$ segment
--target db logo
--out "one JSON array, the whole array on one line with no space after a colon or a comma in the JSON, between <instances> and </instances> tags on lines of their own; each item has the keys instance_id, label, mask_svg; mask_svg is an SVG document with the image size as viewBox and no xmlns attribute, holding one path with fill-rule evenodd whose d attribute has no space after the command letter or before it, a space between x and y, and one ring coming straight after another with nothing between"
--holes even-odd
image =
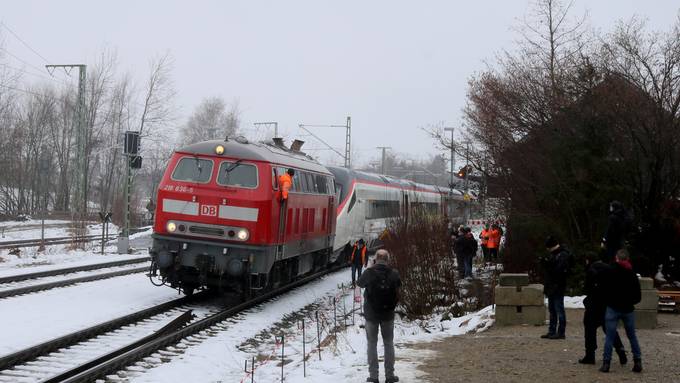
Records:
<instances>
[{"instance_id":1,"label":"db logo","mask_svg":"<svg viewBox=\"0 0 680 383\"><path fill-rule=\"evenodd\" d=\"M206 216L216 216L217 214L217 206L215 205L201 205L201 210L200 214Z\"/></svg>"}]
</instances>

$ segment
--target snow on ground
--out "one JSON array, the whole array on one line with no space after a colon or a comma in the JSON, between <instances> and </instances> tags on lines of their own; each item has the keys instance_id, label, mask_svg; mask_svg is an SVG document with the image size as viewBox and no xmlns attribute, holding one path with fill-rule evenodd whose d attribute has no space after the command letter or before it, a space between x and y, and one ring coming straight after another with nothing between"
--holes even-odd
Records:
<instances>
[{"instance_id":1,"label":"snow on ground","mask_svg":"<svg viewBox=\"0 0 680 383\"><path fill-rule=\"evenodd\" d=\"M0 299L0 356L100 323L179 297L176 291L166 287L154 287L143 273L125 276L75 285L22 296Z\"/></svg>"},{"instance_id":2,"label":"snow on ground","mask_svg":"<svg viewBox=\"0 0 680 383\"><path fill-rule=\"evenodd\" d=\"M280 360L281 346L277 340L283 332L285 339L285 382L293 382L364 381L367 376L365 332L361 326L363 322L358 305L354 317L355 323L351 325L351 310L353 299L351 290L340 291L337 286L347 282L349 271L340 271L291 292L274 300L247 311L225 323L226 330L220 332L196 346L185 344L176 348L185 349L182 355L132 378L133 382L250 382L250 377L244 373L244 361L256 357L255 382L276 382L280 380L281 369ZM493 311L490 306L478 312L462 317L442 321L440 316L431 318L427 321L415 323L396 319L395 324L395 336L397 360L396 372L404 382L416 381L421 374L415 367L429 352L408 349L410 343L429 341L472 331L483 331L493 324ZM338 331L337 342L331 335L333 309L330 301L334 295L340 299L337 305L339 326L341 322L343 303L348 313L348 328ZM322 324L322 359L320 362L316 350L316 333L315 310L319 311ZM302 334L299 324L300 317L305 317L307 366L307 377L303 377L302 352ZM378 351L382 356L382 345L379 341Z\"/></svg>"},{"instance_id":3,"label":"snow on ground","mask_svg":"<svg viewBox=\"0 0 680 383\"><path fill-rule=\"evenodd\" d=\"M0 222L0 241L7 241L24 240L41 238L41 221L32 219L25 221L10 221ZM67 237L71 235L71 221L63 220L45 220L45 238L62 237ZM88 235L101 234L102 223L87 223ZM109 233L113 234L117 233L118 229L116 225L109 223Z\"/></svg>"},{"instance_id":4,"label":"snow on ground","mask_svg":"<svg viewBox=\"0 0 680 383\"><path fill-rule=\"evenodd\" d=\"M48 259L51 264L33 264L28 268L25 264L14 262L0 263L0 277L13 276L60 269L74 267L119 261L133 259L149 259L148 255L132 254L125 254L121 255L106 253L103 255L90 251L70 251L55 254Z\"/></svg>"},{"instance_id":5,"label":"snow on ground","mask_svg":"<svg viewBox=\"0 0 680 383\"><path fill-rule=\"evenodd\" d=\"M117 254L116 240L108 242L104 250L104 254L100 254L101 248L101 241L89 242L84 244L85 249L72 249L70 244L47 246L45 250L40 253L36 247L26 248L20 248L20 253L16 255L10 254L8 249L0 250L0 276L16 275L62 268L101 263L144 257L146 252L142 254L122 255ZM141 243L151 235L153 229L149 228L144 231L130 236L131 244L134 248L136 242ZM101 228L100 224L88 225L89 234L101 234ZM40 238L39 228L37 237L30 233L30 230L23 234L23 239ZM68 227L68 221L59 221L67 223L58 236L69 236L66 231ZM115 225L110 224L109 232L112 236L119 230Z\"/></svg>"}]
</instances>

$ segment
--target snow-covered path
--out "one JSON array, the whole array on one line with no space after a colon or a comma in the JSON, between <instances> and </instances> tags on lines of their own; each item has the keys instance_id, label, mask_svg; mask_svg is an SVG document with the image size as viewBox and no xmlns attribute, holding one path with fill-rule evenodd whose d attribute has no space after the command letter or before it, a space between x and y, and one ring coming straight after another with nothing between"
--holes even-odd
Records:
<instances>
[{"instance_id":1,"label":"snow-covered path","mask_svg":"<svg viewBox=\"0 0 680 383\"><path fill-rule=\"evenodd\" d=\"M354 325L349 325L345 331L338 332L337 342L329 340L328 330L323 331L321 338L327 342L322 348L321 362L315 350L316 340L316 328L314 323L306 322L307 377L303 377L302 354L302 335L297 323L298 319L292 319L290 314L298 314L312 305L326 316L326 322L332 323L333 308L329 304L329 298L339 295L338 284L347 283L349 276L348 270L343 270L297 289L224 322L220 326L222 330L206 335L201 342L183 341L169 352L177 354L166 363L142 363L128 369L127 376L132 382L250 382L250 377L244 373L244 361L256 357L255 382L279 382L281 373L280 360L281 347L274 339L282 333L286 336L284 373L286 382L363 382L367 378L365 333L361 325L364 321L357 313ZM415 368L428 351L408 350L408 343L431 340L442 337L484 330L493 324L493 310L488 307L478 312L462 317L444 321L439 316L428 323L395 322L395 341L397 348L397 373L405 383L417 381L422 374ZM343 299L347 309L352 307L352 295L350 290L337 304L340 317ZM382 356L382 343L378 342L378 351ZM161 360L158 356L150 359Z\"/></svg>"},{"instance_id":2,"label":"snow-covered path","mask_svg":"<svg viewBox=\"0 0 680 383\"><path fill-rule=\"evenodd\" d=\"M8 354L45 341L161 303L179 297L176 291L166 287L154 287L143 273L80 284L27 295L0 300L0 355Z\"/></svg>"}]
</instances>

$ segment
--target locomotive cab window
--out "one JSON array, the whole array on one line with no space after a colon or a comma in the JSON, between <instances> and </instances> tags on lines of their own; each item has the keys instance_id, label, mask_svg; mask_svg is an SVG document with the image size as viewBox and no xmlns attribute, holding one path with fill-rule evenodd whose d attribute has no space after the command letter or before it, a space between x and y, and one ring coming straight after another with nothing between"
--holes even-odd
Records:
<instances>
[{"instance_id":1,"label":"locomotive cab window","mask_svg":"<svg viewBox=\"0 0 680 383\"><path fill-rule=\"evenodd\" d=\"M217 184L225 186L232 186L248 188L256 188L258 184L257 169L255 165L236 162L223 162L220 164L219 173L217 179Z\"/></svg>"},{"instance_id":2,"label":"locomotive cab window","mask_svg":"<svg viewBox=\"0 0 680 383\"><path fill-rule=\"evenodd\" d=\"M205 159L201 159L197 157L183 157L177 164L172 174L171 178L176 181L192 182L201 183L207 183L211 179L213 164L212 160Z\"/></svg>"},{"instance_id":3,"label":"locomotive cab window","mask_svg":"<svg viewBox=\"0 0 680 383\"><path fill-rule=\"evenodd\" d=\"M356 192L353 192L353 193L350 200L348 207L348 213L350 212L356 203Z\"/></svg>"}]
</instances>

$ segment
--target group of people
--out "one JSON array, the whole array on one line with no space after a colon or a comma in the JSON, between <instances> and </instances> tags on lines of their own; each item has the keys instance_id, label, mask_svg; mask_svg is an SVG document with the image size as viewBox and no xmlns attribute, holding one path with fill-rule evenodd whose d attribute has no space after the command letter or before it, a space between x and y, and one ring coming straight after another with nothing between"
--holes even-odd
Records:
<instances>
[{"instance_id":1,"label":"group of people","mask_svg":"<svg viewBox=\"0 0 680 383\"><path fill-rule=\"evenodd\" d=\"M597 346L597 329L602 328L605 333L605 339L602 363L599 371L606 373L610 371L613 351L615 351L621 365L626 365L628 361L625 349L617 330L617 326L620 320L630 343L633 357L633 372L642 372L641 352L635 329L634 305L641 301L641 292L639 280L633 269L628 252L624 249L625 225L624 209L619 203L613 202L610 206L609 226L603 239L604 261L595 255L586 256L586 270L584 288L586 296L584 300L585 311L583 320L585 347L585 356L578 361L582 364L596 364L595 353ZM565 339L566 315L564 307L564 298L568 276L573 262L573 255L552 235L545 243L548 254L542 261L544 272L544 294L548 297L549 319L548 332L540 337L547 339Z\"/></svg>"},{"instance_id":2,"label":"group of people","mask_svg":"<svg viewBox=\"0 0 680 383\"><path fill-rule=\"evenodd\" d=\"M451 232L452 250L456 258L457 267L459 275L464 278L469 279L473 277L472 263L480 245L474 236L470 227L465 227L461 225L458 230ZM485 262L497 261L498 257L498 250L500 246L500 242L503 232L499 224L490 225L486 223L479 235L483 257Z\"/></svg>"}]
</instances>

